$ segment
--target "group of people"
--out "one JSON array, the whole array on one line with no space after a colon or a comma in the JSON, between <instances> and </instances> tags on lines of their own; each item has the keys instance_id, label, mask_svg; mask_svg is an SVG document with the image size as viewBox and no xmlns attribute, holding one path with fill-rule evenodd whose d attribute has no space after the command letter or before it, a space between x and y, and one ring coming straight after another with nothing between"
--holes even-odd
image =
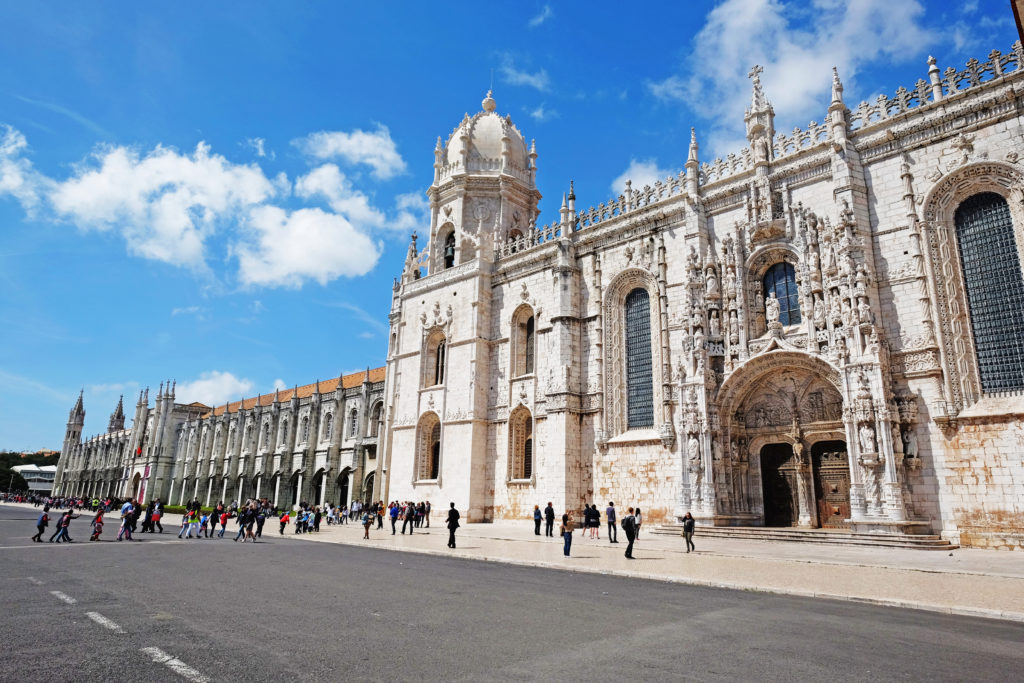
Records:
<instances>
[{"instance_id":1,"label":"group of people","mask_svg":"<svg viewBox=\"0 0 1024 683\"><path fill-rule=\"evenodd\" d=\"M415 503L411 501L400 502L394 500L388 505L387 513L391 523L392 535L396 534L397 523L401 518L402 522L401 534L405 535L407 527L411 536L415 528L430 528L430 519L431 505L429 501Z\"/></svg>"},{"instance_id":2,"label":"group of people","mask_svg":"<svg viewBox=\"0 0 1024 683\"><path fill-rule=\"evenodd\" d=\"M627 514L619 523L627 538L626 558L633 559L633 546L639 537L643 519L641 508L629 507ZM588 533L591 539L600 539L601 513L596 504L585 504L580 525L584 538ZM553 529L556 515L553 505L550 500L542 512L540 505L535 505L533 513L535 535L540 535L542 522L545 524L545 536L554 537ZM572 512L567 511L562 515L559 533L563 540L563 551L565 556L570 556L573 533L577 527L577 522ZM609 502L605 512L609 543L618 543L617 534L617 513L614 502ZM695 520L688 511L683 518L683 533L688 553L695 549L693 539Z\"/></svg>"}]
</instances>

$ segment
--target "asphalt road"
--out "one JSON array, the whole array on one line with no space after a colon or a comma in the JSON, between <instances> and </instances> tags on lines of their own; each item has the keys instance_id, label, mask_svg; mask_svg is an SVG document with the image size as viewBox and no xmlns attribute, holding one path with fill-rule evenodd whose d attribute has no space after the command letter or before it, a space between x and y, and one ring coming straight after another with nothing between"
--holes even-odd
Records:
<instances>
[{"instance_id":1,"label":"asphalt road","mask_svg":"<svg viewBox=\"0 0 1024 683\"><path fill-rule=\"evenodd\" d=\"M107 523L107 542L89 543L86 515L72 523L73 544L30 544L36 514L0 504L0 680L236 681L443 680L575 680L600 681L738 679L779 680L1017 680L1024 665L1024 624L838 602L634 580L276 538L255 545L219 540L178 540L173 533L141 535L142 543L112 542L114 525ZM443 549L447 536L438 530L438 546Z\"/></svg>"}]
</instances>

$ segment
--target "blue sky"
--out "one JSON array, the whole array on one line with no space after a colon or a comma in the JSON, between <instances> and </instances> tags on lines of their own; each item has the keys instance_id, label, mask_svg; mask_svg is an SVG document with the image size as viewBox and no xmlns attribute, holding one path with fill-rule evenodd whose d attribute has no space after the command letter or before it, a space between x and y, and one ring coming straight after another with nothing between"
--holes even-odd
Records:
<instances>
[{"instance_id":1,"label":"blue sky","mask_svg":"<svg viewBox=\"0 0 1024 683\"><path fill-rule=\"evenodd\" d=\"M824 118L833 63L844 79L848 106L926 76L926 56L934 54L942 68L1009 47L1017 36L1006 1L870 0L785 3L774 0L689 1L625 10L620 3L238 3L4 3L0 17L0 285L0 449L59 448L68 410L84 386L87 434L101 431L122 392L130 415L140 388L175 377L178 401L221 402L383 364L392 279L401 269L410 230L426 228L424 191L432 181L433 145L479 104L492 79L499 112L509 113L526 136L537 140L542 223L555 219L561 195L573 178L581 207L596 204L619 192L627 176L639 185L683 167L691 126L696 127L703 161L741 148L750 65L760 63L779 132Z\"/></svg>"}]
</instances>

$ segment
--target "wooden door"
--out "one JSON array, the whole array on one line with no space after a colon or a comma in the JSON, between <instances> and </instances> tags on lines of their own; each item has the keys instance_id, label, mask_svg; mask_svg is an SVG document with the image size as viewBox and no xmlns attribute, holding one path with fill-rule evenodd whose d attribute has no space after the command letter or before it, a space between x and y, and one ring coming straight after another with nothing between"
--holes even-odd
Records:
<instances>
[{"instance_id":1,"label":"wooden door","mask_svg":"<svg viewBox=\"0 0 1024 683\"><path fill-rule=\"evenodd\" d=\"M812 448L812 460L816 503L818 508L819 522L823 528L848 528L848 520L850 516L850 476L848 456L845 442L840 441L817 442Z\"/></svg>"},{"instance_id":2,"label":"wooden door","mask_svg":"<svg viewBox=\"0 0 1024 683\"><path fill-rule=\"evenodd\" d=\"M765 526L775 526L786 527L795 525L798 518L798 488L796 466L792 448L789 444L768 444L761 449L761 466L764 504Z\"/></svg>"}]
</instances>

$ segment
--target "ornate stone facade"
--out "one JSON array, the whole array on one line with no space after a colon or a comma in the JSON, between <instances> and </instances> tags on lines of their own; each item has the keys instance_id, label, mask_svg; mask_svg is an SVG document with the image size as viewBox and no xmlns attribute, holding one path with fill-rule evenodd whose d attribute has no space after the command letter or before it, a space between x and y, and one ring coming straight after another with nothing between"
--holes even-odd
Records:
<instances>
[{"instance_id":1,"label":"ornate stone facade","mask_svg":"<svg viewBox=\"0 0 1024 683\"><path fill-rule=\"evenodd\" d=\"M941 73L934 61L915 86L848 109L837 72L823 122L775 135L774 112L753 68L752 99L744 118L749 146L727 158L701 164L694 134L683 173L580 210L571 182L555 222L537 227L536 151L490 97L436 147L429 236L422 251L414 234L401 278L395 282L390 320L382 474L387 473L387 498L454 502L472 521L528 517L535 503L578 511L585 503L639 505L649 521L670 521L691 510L702 524L828 526L901 533L940 532L948 538L975 545L1018 546L1024 541L1024 396L1011 377L1000 391L984 390L956 214L968 198L992 192L1008 204L1013 236L1005 254L1016 266L1009 279L1019 283L1024 250L1024 51L1020 44Z\"/></svg>"},{"instance_id":2,"label":"ornate stone facade","mask_svg":"<svg viewBox=\"0 0 1024 683\"><path fill-rule=\"evenodd\" d=\"M145 502L158 498L168 504L181 504L196 498L205 505L264 496L283 509L299 501L345 503L355 499L372 500L379 492L377 445L383 416L384 368L377 369L246 399L214 408L198 403L176 404L174 383L161 384L153 409L149 405L148 389L140 393L132 426L127 430L121 401L112 417L107 433L81 440L85 412L81 396L71 412L54 490L65 495L105 496L134 496Z\"/></svg>"}]
</instances>

